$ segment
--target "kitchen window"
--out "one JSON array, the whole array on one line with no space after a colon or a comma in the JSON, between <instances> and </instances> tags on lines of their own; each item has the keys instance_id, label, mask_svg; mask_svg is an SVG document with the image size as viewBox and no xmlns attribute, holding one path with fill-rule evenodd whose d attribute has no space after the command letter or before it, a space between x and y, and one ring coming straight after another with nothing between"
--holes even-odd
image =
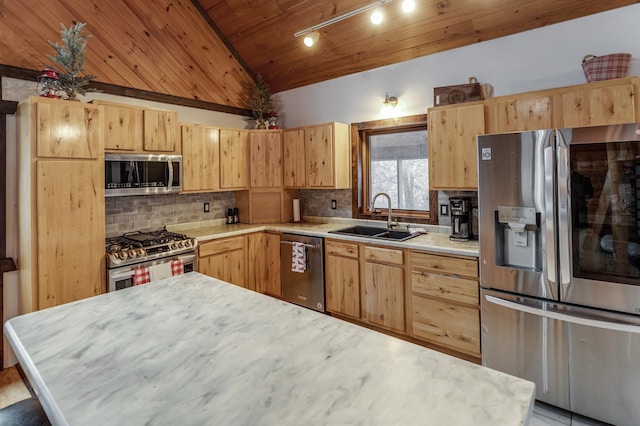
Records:
<instances>
[{"instance_id":1,"label":"kitchen window","mask_svg":"<svg viewBox=\"0 0 640 426\"><path fill-rule=\"evenodd\" d=\"M428 179L428 161L426 116L422 115L393 120L385 120L358 124L358 161L357 192L356 217L387 216L387 198L379 197L376 202L375 212L370 211L370 203L376 193L385 192L391 197L393 216L404 220L429 219L430 199L437 199L434 191L430 195Z\"/></svg>"}]
</instances>

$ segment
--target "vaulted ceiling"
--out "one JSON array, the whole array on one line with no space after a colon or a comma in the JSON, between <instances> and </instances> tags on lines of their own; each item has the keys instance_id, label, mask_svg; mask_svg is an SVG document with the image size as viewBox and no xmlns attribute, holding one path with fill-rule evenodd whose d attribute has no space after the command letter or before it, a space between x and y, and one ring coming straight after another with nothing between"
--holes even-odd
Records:
<instances>
[{"instance_id":1,"label":"vaulted ceiling","mask_svg":"<svg viewBox=\"0 0 640 426\"><path fill-rule=\"evenodd\" d=\"M317 44L307 49L301 39L292 37L295 32L371 3L372 0L106 0L0 0L0 64L37 71L53 63L46 56L55 53L47 41L60 41L60 23L70 26L73 21L87 22L86 32L94 36L88 40L86 72L97 75L98 82L238 108L248 108L250 92L256 74L262 74L275 92L298 87L438 52L636 3L630 0L416 0L416 10L408 16L400 10L401 0L395 0L382 5L386 20L379 26L371 25L368 14L359 15L321 29Z\"/></svg>"}]
</instances>

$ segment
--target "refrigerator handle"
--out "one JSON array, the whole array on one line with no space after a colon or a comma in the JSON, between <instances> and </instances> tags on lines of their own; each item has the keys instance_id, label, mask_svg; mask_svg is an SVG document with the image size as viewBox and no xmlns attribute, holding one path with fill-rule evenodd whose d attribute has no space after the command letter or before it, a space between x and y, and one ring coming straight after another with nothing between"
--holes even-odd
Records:
<instances>
[{"instance_id":1,"label":"refrigerator handle","mask_svg":"<svg viewBox=\"0 0 640 426\"><path fill-rule=\"evenodd\" d=\"M544 178L545 182L544 189L545 220L542 221L543 232L545 236L546 254L547 279L550 284L556 284L556 250L555 235L554 190L555 185L554 178L554 160L553 155L554 151L552 146L544 147Z\"/></svg>"},{"instance_id":2,"label":"refrigerator handle","mask_svg":"<svg viewBox=\"0 0 640 426\"><path fill-rule=\"evenodd\" d=\"M564 313L551 309L541 309L489 295L484 295L487 302L517 311L542 317L579 325L594 327L610 330L623 332L636 333L640 334L640 326L632 324L596 319L580 317Z\"/></svg>"},{"instance_id":3,"label":"refrigerator handle","mask_svg":"<svg viewBox=\"0 0 640 426\"><path fill-rule=\"evenodd\" d=\"M558 202L558 248L559 254L558 258L559 264L561 295L565 297L571 281L570 260L570 249L569 245L570 237L569 220L570 200L569 185L570 177L568 153L568 147L563 134L557 130L557 180Z\"/></svg>"}]
</instances>

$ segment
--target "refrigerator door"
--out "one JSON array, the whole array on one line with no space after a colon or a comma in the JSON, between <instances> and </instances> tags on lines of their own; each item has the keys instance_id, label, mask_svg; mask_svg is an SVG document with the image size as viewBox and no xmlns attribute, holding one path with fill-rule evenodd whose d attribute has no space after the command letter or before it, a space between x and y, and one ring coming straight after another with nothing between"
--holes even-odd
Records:
<instances>
[{"instance_id":1,"label":"refrigerator door","mask_svg":"<svg viewBox=\"0 0 640 426\"><path fill-rule=\"evenodd\" d=\"M518 133L478 136L479 156L479 185L478 196L479 212L480 282L482 287L556 300L558 296L556 253L555 204L555 165L554 132L549 130Z\"/></svg>"},{"instance_id":2,"label":"refrigerator door","mask_svg":"<svg viewBox=\"0 0 640 426\"><path fill-rule=\"evenodd\" d=\"M570 410L567 324L555 319L541 316L536 313L556 304L494 291L481 289L482 341L482 362L484 366L535 382L536 388L536 399L564 409Z\"/></svg>"},{"instance_id":3,"label":"refrigerator door","mask_svg":"<svg viewBox=\"0 0 640 426\"><path fill-rule=\"evenodd\" d=\"M560 300L569 303L640 315L640 124L629 124L557 130L557 169L559 265Z\"/></svg>"},{"instance_id":4,"label":"refrigerator door","mask_svg":"<svg viewBox=\"0 0 640 426\"><path fill-rule=\"evenodd\" d=\"M620 314L517 296L504 293L481 290L483 365L536 382L536 399L588 417L616 425L640 425L640 406L637 402L640 388L640 318L632 315Z\"/></svg>"}]
</instances>

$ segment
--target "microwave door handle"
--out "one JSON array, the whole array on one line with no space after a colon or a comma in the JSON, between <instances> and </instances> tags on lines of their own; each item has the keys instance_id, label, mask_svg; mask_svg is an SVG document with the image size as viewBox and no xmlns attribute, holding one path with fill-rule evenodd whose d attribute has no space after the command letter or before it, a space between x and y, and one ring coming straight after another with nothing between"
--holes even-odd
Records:
<instances>
[{"instance_id":1,"label":"microwave door handle","mask_svg":"<svg viewBox=\"0 0 640 426\"><path fill-rule=\"evenodd\" d=\"M170 192L173 184L173 177L174 175L172 158L170 156L166 156L166 160L168 169L168 181L166 186L164 190L166 192Z\"/></svg>"}]
</instances>

